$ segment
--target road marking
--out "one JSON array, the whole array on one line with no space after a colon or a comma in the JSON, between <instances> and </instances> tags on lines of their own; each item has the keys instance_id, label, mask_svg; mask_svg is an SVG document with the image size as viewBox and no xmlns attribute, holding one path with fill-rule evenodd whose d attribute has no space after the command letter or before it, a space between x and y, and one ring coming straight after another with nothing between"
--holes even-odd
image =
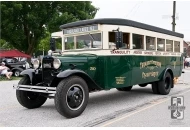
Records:
<instances>
[{"instance_id":1,"label":"road marking","mask_svg":"<svg viewBox=\"0 0 190 130\"><path fill-rule=\"evenodd\" d=\"M0 111L5 110L7 110L13 108L17 108L21 106L18 105L11 105L13 106L9 106L0 108Z\"/></svg>"},{"instance_id":2,"label":"road marking","mask_svg":"<svg viewBox=\"0 0 190 130\"><path fill-rule=\"evenodd\" d=\"M105 127L109 125L124 119L136 114L146 110L160 104L165 102L169 100L170 100L169 96L168 98L164 100L164 99L159 102L152 105L139 110L127 115L114 120L107 123L99 127ZM188 92L190 92L190 90L187 91L182 93L180 93L176 95L180 95L184 94Z\"/></svg>"}]
</instances>

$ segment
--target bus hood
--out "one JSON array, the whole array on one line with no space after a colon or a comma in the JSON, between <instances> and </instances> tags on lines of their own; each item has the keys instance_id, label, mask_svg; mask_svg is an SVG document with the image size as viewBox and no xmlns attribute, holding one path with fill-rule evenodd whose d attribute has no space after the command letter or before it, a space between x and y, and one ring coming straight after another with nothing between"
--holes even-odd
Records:
<instances>
[{"instance_id":1,"label":"bus hood","mask_svg":"<svg viewBox=\"0 0 190 130\"><path fill-rule=\"evenodd\" d=\"M61 62L61 69L63 70L70 69L72 65L76 66L76 69L79 69L85 71L86 73L89 67L89 65L94 64L95 64L97 59L97 55L92 54L88 54L84 53L86 54L72 54L60 56L53 57L59 59Z\"/></svg>"}]
</instances>

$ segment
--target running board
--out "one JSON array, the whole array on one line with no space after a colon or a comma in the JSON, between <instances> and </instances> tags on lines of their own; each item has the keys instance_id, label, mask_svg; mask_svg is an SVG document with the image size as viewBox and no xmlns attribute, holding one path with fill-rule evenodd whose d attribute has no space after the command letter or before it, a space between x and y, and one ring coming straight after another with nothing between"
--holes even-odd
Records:
<instances>
[{"instance_id":1,"label":"running board","mask_svg":"<svg viewBox=\"0 0 190 130\"><path fill-rule=\"evenodd\" d=\"M36 92L44 93L55 94L56 92L56 87L50 87L42 86L38 86L26 85L14 84L13 87L14 89L19 90L27 91Z\"/></svg>"}]
</instances>

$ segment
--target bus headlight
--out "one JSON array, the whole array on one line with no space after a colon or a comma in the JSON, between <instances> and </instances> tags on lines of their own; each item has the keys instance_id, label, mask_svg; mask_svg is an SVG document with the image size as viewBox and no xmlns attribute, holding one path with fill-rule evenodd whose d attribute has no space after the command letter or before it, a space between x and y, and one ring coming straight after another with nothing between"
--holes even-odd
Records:
<instances>
[{"instance_id":1,"label":"bus headlight","mask_svg":"<svg viewBox=\"0 0 190 130\"><path fill-rule=\"evenodd\" d=\"M61 63L62 62L58 59L54 59L53 63L53 67L56 69L58 69L60 67Z\"/></svg>"},{"instance_id":2,"label":"bus headlight","mask_svg":"<svg viewBox=\"0 0 190 130\"><path fill-rule=\"evenodd\" d=\"M34 60L33 63L33 68L35 69L39 68L39 64L40 66L39 60Z\"/></svg>"}]
</instances>

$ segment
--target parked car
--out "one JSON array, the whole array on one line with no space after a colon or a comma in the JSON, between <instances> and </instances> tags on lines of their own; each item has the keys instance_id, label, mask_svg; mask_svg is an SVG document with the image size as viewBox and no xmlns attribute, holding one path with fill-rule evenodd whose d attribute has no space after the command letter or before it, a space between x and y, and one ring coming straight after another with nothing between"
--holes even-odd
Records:
<instances>
[{"instance_id":1,"label":"parked car","mask_svg":"<svg viewBox=\"0 0 190 130\"><path fill-rule=\"evenodd\" d=\"M24 61L20 61L13 57L6 57L8 58L3 58L2 61L6 63L4 64L11 69L9 70L12 71L14 76L18 77L19 75L20 77L20 73L24 70L29 68L29 66L28 62Z\"/></svg>"}]
</instances>

